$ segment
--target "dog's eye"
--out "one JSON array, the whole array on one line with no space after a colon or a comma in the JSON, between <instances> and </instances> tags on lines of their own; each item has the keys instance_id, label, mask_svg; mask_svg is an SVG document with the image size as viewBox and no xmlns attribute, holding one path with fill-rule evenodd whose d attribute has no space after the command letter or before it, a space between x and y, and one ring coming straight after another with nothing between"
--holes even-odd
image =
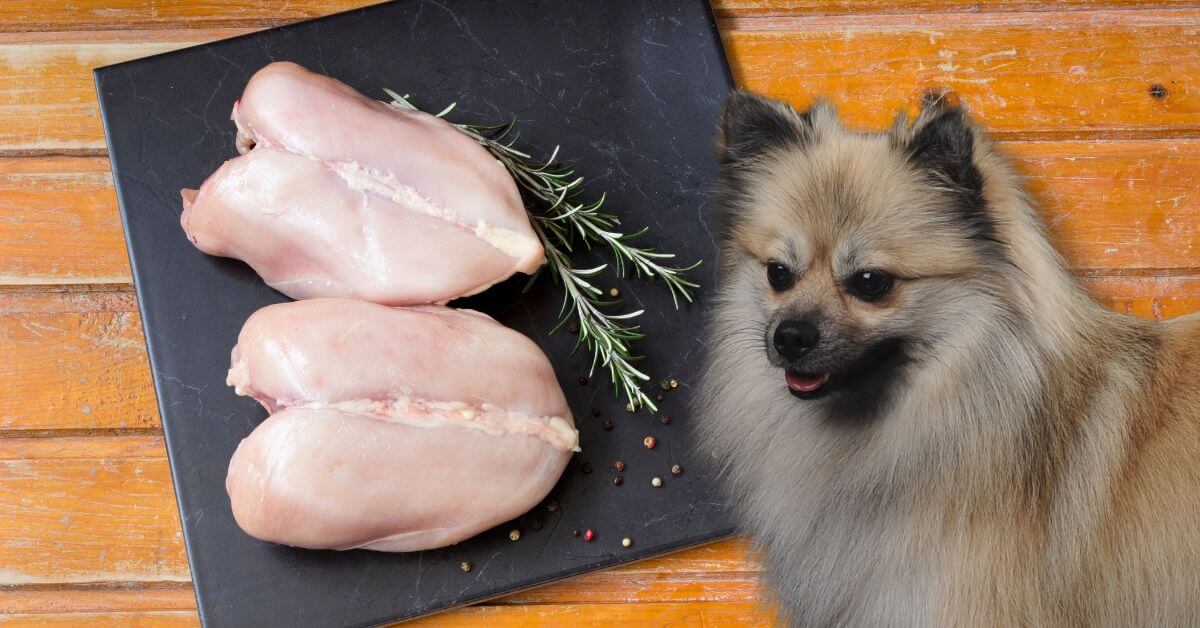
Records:
<instances>
[{"instance_id":1,"label":"dog's eye","mask_svg":"<svg viewBox=\"0 0 1200 628\"><path fill-rule=\"evenodd\" d=\"M791 288L795 282L795 278L792 272L784 265L774 260L767 261L767 270L768 280L771 286L775 291L780 292Z\"/></svg>"},{"instance_id":2,"label":"dog's eye","mask_svg":"<svg viewBox=\"0 0 1200 628\"><path fill-rule=\"evenodd\" d=\"M850 292L859 299L870 301L880 298L889 292L893 284L893 277L885 272L877 270L864 270L856 273L850 278L849 285Z\"/></svg>"}]
</instances>

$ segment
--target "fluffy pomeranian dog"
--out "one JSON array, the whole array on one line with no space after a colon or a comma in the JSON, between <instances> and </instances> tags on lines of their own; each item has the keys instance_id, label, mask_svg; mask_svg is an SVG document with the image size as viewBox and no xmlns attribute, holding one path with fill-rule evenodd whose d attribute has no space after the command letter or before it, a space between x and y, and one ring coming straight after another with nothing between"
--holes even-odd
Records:
<instances>
[{"instance_id":1,"label":"fluffy pomeranian dog","mask_svg":"<svg viewBox=\"0 0 1200 628\"><path fill-rule=\"evenodd\" d=\"M805 113L749 93L735 93L726 103L717 144L721 167L722 263L718 299L710 320L707 362L697 406L701 447L723 463L725 487L746 529L758 543L787 620L804 626L1200 626L1200 318L1190 317L1159 324L1114 313L1090 299L1068 271L1010 165L961 108L930 97L915 121L901 115L888 133L861 133L844 130L833 107L819 103Z\"/></svg>"}]
</instances>

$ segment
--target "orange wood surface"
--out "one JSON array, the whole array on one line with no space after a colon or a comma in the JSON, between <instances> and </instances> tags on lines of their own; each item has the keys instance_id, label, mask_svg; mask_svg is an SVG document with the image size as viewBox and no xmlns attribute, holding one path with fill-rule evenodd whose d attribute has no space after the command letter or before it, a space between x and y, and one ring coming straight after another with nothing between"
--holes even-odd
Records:
<instances>
[{"instance_id":1,"label":"orange wood surface","mask_svg":"<svg viewBox=\"0 0 1200 628\"><path fill-rule=\"evenodd\" d=\"M0 3L0 623L7 625L194 625L198 622L108 164L89 70L102 65L367 4L365 0L6 0ZM929 88L952 89L984 120L1025 175L1067 259L1094 295L1114 309L1147 318L1167 319L1200 310L1200 266L1195 248L1200 224L1200 16L1195 4L1157 0L893 0L717 0L714 5L738 83L804 105L819 93L832 97L853 126L878 128ZM732 625L773 623L774 613L758 580L762 570L743 541L732 540L581 577L422 620L415 625ZM1149 94L1155 83L1167 89L1164 99Z\"/></svg>"}]
</instances>

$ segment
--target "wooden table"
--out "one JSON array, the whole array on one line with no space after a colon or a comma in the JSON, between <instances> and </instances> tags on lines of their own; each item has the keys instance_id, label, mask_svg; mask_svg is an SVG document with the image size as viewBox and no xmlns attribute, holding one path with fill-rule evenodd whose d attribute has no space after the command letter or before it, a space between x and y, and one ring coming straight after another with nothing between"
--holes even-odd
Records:
<instances>
[{"instance_id":1,"label":"wooden table","mask_svg":"<svg viewBox=\"0 0 1200 628\"><path fill-rule=\"evenodd\" d=\"M5 0L0 3L0 621L20 624L195 624L197 617L90 74L93 67L367 4L370 0ZM1167 0L1002 0L984 3L965 0L719 0L716 4L732 65L741 85L805 105L814 94L829 94L856 128L878 128L931 85L952 88L977 112L1028 174L1055 237L1094 295L1118 309L1143 317L1168 318L1200 308L1197 238L1200 210L1200 9ZM771 622L772 613L757 582L760 569L741 542L730 541L580 578L424 620L425 625L505 625L572 622L700 625Z\"/></svg>"}]
</instances>

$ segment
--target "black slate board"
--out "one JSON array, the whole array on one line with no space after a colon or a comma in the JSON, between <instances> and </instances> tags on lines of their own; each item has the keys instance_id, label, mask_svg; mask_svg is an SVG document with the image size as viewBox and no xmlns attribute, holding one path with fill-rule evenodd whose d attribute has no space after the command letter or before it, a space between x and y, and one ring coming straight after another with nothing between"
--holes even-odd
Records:
<instances>
[{"instance_id":1,"label":"black slate board","mask_svg":"<svg viewBox=\"0 0 1200 628\"><path fill-rule=\"evenodd\" d=\"M675 419L667 426L646 412L630 415L601 372L581 386L590 358L570 353L575 337L564 330L549 336L561 295L545 276L524 296L518 278L469 302L535 339L551 358L576 416L583 448L551 495L562 506L553 514L543 506L512 523L450 548L407 555L299 550L256 541L240 532L232 519L223 483L227 463L238 442L266 417L254 401L237 397L223 384L230 352L243 321L257 308L283 300L241 262L205 256L189 245L179 226L180 187L196 187L225 160L235 155L230 109L252 73L272 60L293 60L379 98L385 86L413 96L428 108L458 101L452 120L500 122L517 115L525 144L543 155L558 142L593 190L607 190L609 208L624 217L627 228L652 227L647 243L680 253L681 261L705 260L694 276L711 287L716 267L714 229L706 214L716 167L711 145L720 103L732 84L711 11L704 0L665 2L655 0L514 2L413 0L386 4L95 70L95 76L201 617L209 625L364 625L424 614L724 537L733 530L702 461L688 449L687 397L698 371L704 290L697 304L675 311L663 285L606 281L645 309L644 368L657 377L678 377L680 388L667 393L660 411ZM613 486L611 461L626 461L625 485ZM571 528L596 530L591 544L570 535ZM660 442L651 452L641 442L650 433ZM523 531L519 543L507 539L512 526ZM685 467L681 477L670 475L672 463ZM614 419L613 431L602 430L602 418ZM651 476L663 477L664 487L652 488ZM636 542L629 550L619 543L626 535ZM461 561L474 563L471 573L460 571ZM595 468L589 475L580 470L584 460Z\"/></svg>"}]
</instances>

